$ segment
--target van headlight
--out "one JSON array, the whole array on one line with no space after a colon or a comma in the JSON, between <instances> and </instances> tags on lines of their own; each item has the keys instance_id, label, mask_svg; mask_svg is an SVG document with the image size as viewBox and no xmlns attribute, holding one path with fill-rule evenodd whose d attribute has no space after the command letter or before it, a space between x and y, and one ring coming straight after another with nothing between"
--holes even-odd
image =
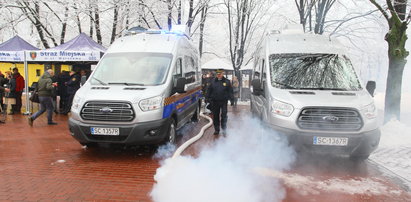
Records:
<instances>
[{"instance_id":1,"label":"van headlight","mask_svg":"<svg viewBox=\"0 0 411 202\"><path fill-rule=\"evenodd\" d=\"M159 109L161 108L163 99L162 96L157 96L155 97L154 97L142 100L139 103L139 105L142 111L149 111Z\"/></svg>"},{"instance_id":2,"label":"van headlight","mask_svg":"<svg viewBox=\"0 0 411 202\"><path fill-rule=\"evenodd\" d=\"M377 112L375 104L372 101L372 103L367 105L362 108L362 110L365 115L368 119L371 119L376 118L377 114Z\"/></svg>"},{"instance_id":3,"label":"van headlight","mask_svg":"<svg viewBox=\"0 0 411 202\"><path fill-rule=\"evenodd\" d=\"M283 116L289 117L292 113L294 110L294 109L293 105L283 102L277 100L273 100L272 107L272 113L277 114Z\"/></svg>"},{"instance_id":4,"label":"van headlight","mask_svg":"<svg viewBox=\"0 0 411 202\"><path fill-rule=\"evenodd\" d=\"M79 109L81 106L80 106L82 99L81 97L76 94L74 98L73 99L72 105L72 109L75 110Z\"/></svg>"}]
</instances>

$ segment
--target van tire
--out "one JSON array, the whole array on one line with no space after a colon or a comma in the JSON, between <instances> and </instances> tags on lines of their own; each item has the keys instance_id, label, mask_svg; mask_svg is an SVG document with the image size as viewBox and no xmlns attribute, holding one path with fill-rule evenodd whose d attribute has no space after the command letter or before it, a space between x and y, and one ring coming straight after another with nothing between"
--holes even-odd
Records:
<instances>
[{"instance_id":1,"label":"van tire","mask_svg":"<svg viewBox=\"0 0 411 202\"><path fill-rule=\"evenodd\" d=\"M169 143L171 144L175 144L176 142L176 128L175 119L173 118L171 118L167 133L167 135L165 139L165 143L167 144Z\"/></svg>"},{"instance_id":2,"label":"van tire","mask_svg":"<svg viewBox=\"0 0 411 202\"><path fill-rule=\"evenodd\" d=\"M198 122L200 119L200 106L196 106L196 108L195 112L192 117L191 120L193 122Z\"/></svg>"}]
</instances>

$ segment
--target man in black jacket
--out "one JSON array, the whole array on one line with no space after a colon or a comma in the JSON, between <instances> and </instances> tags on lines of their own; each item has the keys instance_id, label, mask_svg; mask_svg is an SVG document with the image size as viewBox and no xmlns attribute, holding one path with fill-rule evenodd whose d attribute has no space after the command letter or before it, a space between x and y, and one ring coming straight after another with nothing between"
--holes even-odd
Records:
<instances>
[{"instance_id":1,"label":"man in black jacket","mask_svg":"<svg viewBox=\"0 0 411 202\"><path fill-rule=\"evenodd\" d=\"M219 135L220 131L220 112L221 114L221 124L222 134L225 135L227 124L227 104L229 99L233 106L233 89L231 85L231 81L224 77L224 70L218 69L216 72L216 78L212 80L210 85L207 91L206 99L212 106L213 118L214 126L215 130L214 135Z\"/></svg>"},{"instance_id":2,"label":"man in black jacket","mask_svg":"<svg viewBox=\"0 0 411 202\"><path fill-rule=\"evenodd\" d=\"M67 91L68 99L67 105L64 107L66 107L63 113L61 114L67 114L70 112L73 100L76 92L80 87L80 75L76 72L72 70L70 73L70 80L66 82Z\"/></svg>"}]
</instances>

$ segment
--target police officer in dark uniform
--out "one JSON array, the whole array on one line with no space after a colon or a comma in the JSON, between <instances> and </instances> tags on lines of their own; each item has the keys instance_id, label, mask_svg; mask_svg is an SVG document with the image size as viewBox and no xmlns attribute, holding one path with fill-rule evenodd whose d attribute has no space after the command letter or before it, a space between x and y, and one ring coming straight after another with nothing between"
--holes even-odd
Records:
<instances>
[{"instance_id":1,"label":"police officer in dark uniform","mask_svg":"<svg viewBox=\"0 0 411 202\"><path fill-rule=\"evenodd\" d=\"M74 97L74 96L76 92L80 87L80 75L73 70L70 73L70 80L66 82L67 92L68 98L68 102L64 111L63 114L68 114L70 111Z\"/></svg>"},{"instance_id":2,"label":"police officer in dark uniform","mask_svg":"<svg viewBox=\"0 0 411 202\"><path fill-rule=\"evenodd\" d=\"M231 81L224 77L224 70L219 68L216 72L216 78L213 79L210 84L207 91L206 99L212 106L213 118L214 126L215 130L214 135L219 135L220 131L220 112L221 114L221 124L222 134L224 135L226 131L227 123L227 108L228 100L230 100L232 106L233 104L233 89L231 85Z\"/></svg>"}]
</instances>

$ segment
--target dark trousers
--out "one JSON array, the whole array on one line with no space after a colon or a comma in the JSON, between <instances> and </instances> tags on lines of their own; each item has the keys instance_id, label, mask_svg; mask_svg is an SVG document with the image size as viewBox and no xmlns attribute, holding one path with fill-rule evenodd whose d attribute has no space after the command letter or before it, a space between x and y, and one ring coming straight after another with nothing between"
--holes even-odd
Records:
<instances>
[{"instance_id":1,"label":"dark trousers","mask_svg":"<svg viewBox=\"0 0 411 202\"><path fill-rule=\"evenodd\" d=\"M46 111L47 111L47 115L48 123L54 122L52 120L53 111L54 111L53 103L53 99L54 98L50 97L39 96L40 106L40 110L36 112L36 113L32 115L32 119L34 120L37 118Z\"/></svg>"},{"instance_id":2,"label":"dark trousers","mask_svg":"<svg viewBox=\"0 0 411 202\"><path fill-rule=\"evenodd\" d=\"M75 94L69 94L69 97L68 97L66 105L63 113L68 113L70 112L73 101Z\"/></svg>"},{"instance_id":3,"label":"dark trousers","mask_svg":"<svg viewBox=\"0 0 411 202\"><path fill-rule=\"evenodd\" d=\"M64 113L67 107L69 99L69 96L67 95L63 95L65 96L60 96L60 110L59 108L60 113Z\"/></svg>"},{"instance_id":4,"label":"dark trousers","mask_svg":"<svg viewBox=\"0 0 411 202\"><path fill-rule=\"evenodd\" d=\"M228 101L226 100L224 101L213 101L212 105L213 119L215 131L220 131L220 124L222 129L222 130L226 130L227 122L227 105ZM221 120L220 118L221 115Z\"/></svg>"},{"instance_id":5,"label":"dark trousers","mask_svg":"<svg viewBox=\"0 0 411 202\"><path fill-rule=\"evenodd\" d=\"M16 95L15 100L16 98L16 103L17 104L13 105L12 106L11 112L21 113L22 103L22 91L18 92L15 92Z\"/></svg>"}]
</instances>

